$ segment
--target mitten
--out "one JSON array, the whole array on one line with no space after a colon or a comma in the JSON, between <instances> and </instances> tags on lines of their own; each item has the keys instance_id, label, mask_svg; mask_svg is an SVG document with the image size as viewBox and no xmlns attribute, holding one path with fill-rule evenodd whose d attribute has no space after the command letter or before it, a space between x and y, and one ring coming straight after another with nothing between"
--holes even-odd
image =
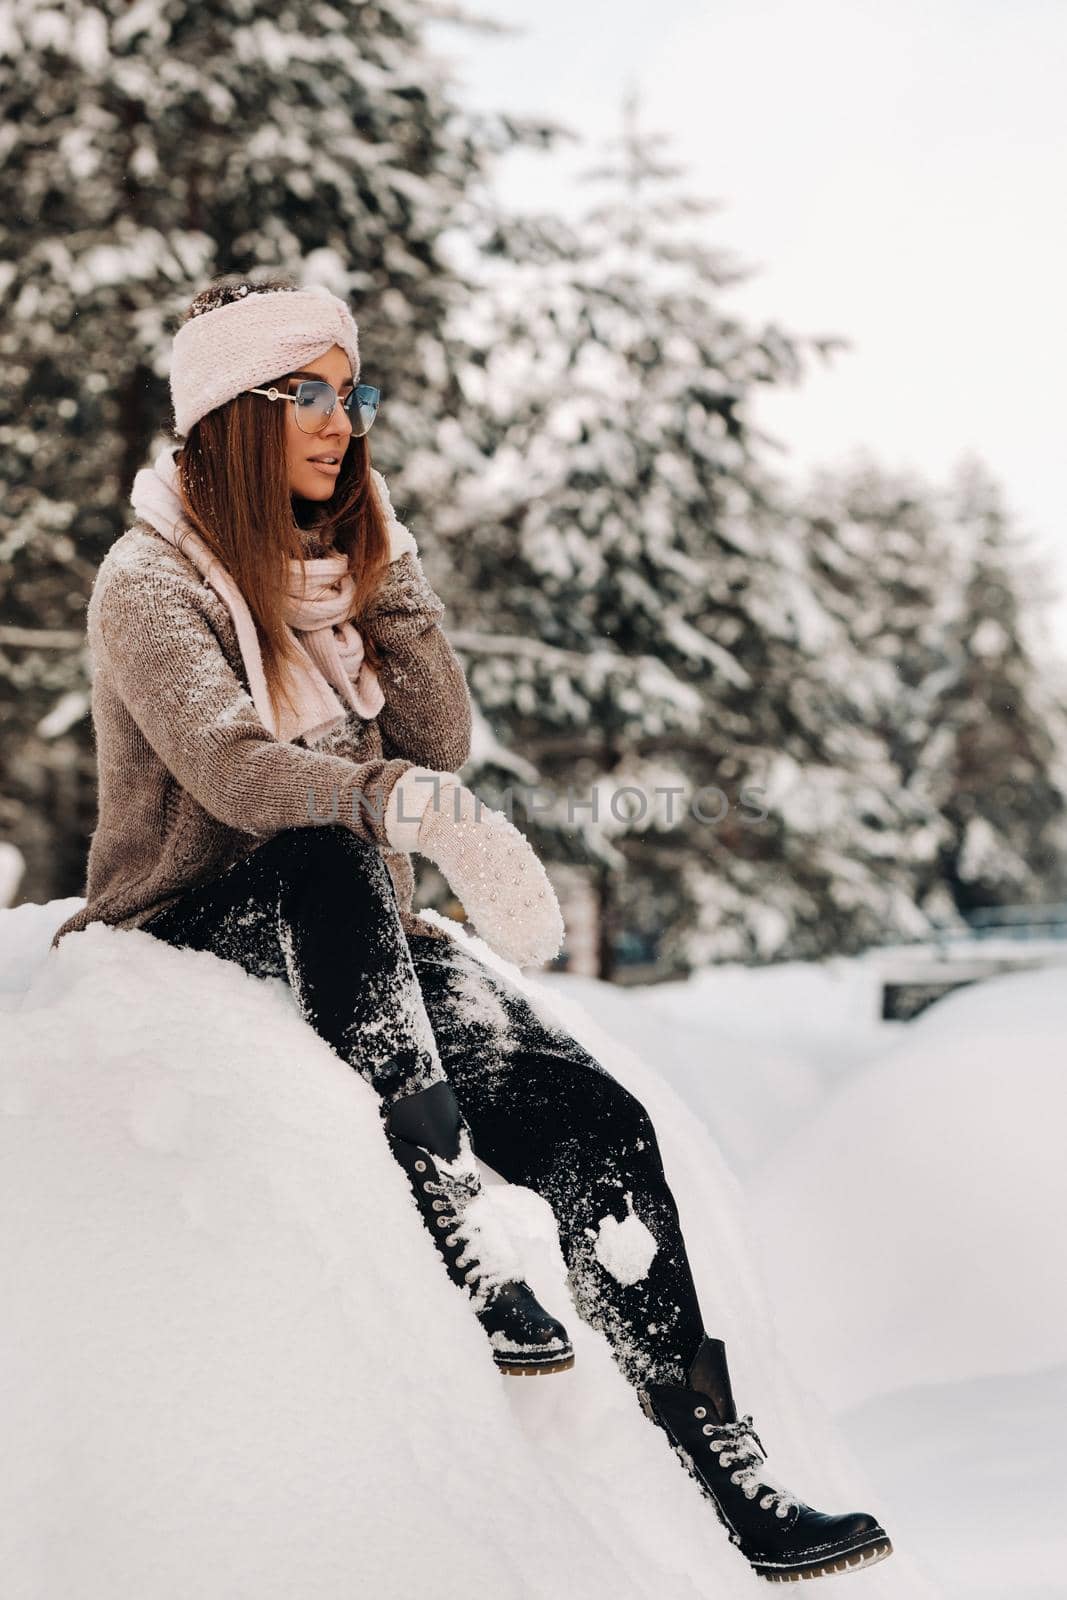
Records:
<instances>
[{"instance_id":1,"label":"mitten","mask_svg":"<svg viewBox=\"0 0 1067 1600\"><path fill-rule=\"evenodd\" d=\"M547 874L524 835L503 813L489 808L451 773L412 766L394 786L385 811L386 838L393 848L421 854L433 861L457 895L476 930L498 954L520 966L543 964L559 953L564 935L563 917Z\"/></svg>"}]
</instances>

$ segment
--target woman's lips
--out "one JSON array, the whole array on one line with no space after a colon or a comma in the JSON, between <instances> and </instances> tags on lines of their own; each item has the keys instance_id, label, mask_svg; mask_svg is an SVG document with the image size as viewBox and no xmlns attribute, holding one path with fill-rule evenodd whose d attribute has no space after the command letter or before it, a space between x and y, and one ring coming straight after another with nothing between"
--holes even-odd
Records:
<instances>
[{"instance_id":1,"label":"woman's lips","mask_svg":"<svg viewBox=\"0 0 1067 1600\"><path fill-rule=\"evenodd\" d=\"M311 460L309 463L312 467L321 472L332 477L336 477L339 473L340 469L340 463L332 464Z\"/></svg>"}]
</instances>

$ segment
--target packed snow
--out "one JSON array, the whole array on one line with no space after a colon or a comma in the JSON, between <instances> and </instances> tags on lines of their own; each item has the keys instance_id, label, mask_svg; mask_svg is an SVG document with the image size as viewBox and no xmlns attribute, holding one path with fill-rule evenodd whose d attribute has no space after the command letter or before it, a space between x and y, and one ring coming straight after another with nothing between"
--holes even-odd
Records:
<instances>
[{"instance_id":1,"label":"packed snow","mask_svg":"<svg viewBox=\"0 0 1067 1600\"><path fill-rule=\"evenodd\" d=\"M1067 1465L1061 1429L1067 1412L1067 1286L1062 1235L1067 1199L1062 1147L1067 1108L1062 1042L1067 1035L1067 948L1059 947L1059 965L993 977L946 996L908 1024L879 1021L879 986L885 958L709 969L684 982L620 991L590 980L547 976L653 1063L715 1132L740 1179L782 1346L805 1385L828 1407L877 1487L877 1503L900 1549L920 1559L951 1600L1062 1600L1067 1593L1067 1535L1064 1531ZM1018 942L986 939L983 954L1020 957ZM1026 953L1050 962L1053 947L1034 940Z\"/></svg>"},{"instance_id":2,"label":"packed snow","mask_svg":"<svg viewBox=\"0 0 1067 1600\"><path fill-rule=\"evenodd\" d=\"M1067 968L999 976L947 996L902 1029L893 1044L777 1150L754 1179L753 1198L773 1282L792 1303L809 1298L813 1270L838 1276L864 1263L847 1326L812 1305L792 1352L836 1410L918 1384L956 1383L997 1374L1023 1374L1067 1362L1067 1276L1063 1269L1063 1143L1067 1112L1064 1042L1067 1035ZM774 1223L787 1205L792 1216L789 1236Z\"/></svg>"},{"instance_id":3,"label":"packed snow","mask_svg":"<svg viewBox=\"0 0 1067 1600\"><path fill-rule=\"evenodd\" d=\"M49 952L51 932L80 901L0 910L0 1269L8 1286L0 1373L6 1444L0 1476L0 1552L7 1600L144 1595L338 1598L353 1590L403 1600L427 1583L442 1597L567 1595L568 1600L690 1600L762 1591L614 1367L606 1343L575 1316L548 1206L484 1168L496 1212L541 1300L569 1326L578 1356L572 1372L528 1381L501 1377L461 1292L448 1281L382 1138L373 1091L302 1024L284 982L252 979L231 964L98 925ZM866 1508L881 1514L897 1546L892 1560L846 1580L858 1596L1049 1600L1064 1593L1062 1416L1067 1389L1067 1324L1060 1243L1065 1091L1060 1062L1067 1010L1062 967L997 977L950 995L909 1024L878 1021L876 962L710 968L685 982L628 990L560 974L520 975L459 929L454 934L578 1036L650 1109L681 1213L709 1331L726 1338L740 1406L754 1412L775 1476L822 1509ZM600 1224L597 1255L624 1282L646 1271L654 1241L634 1214Z\"/></svg>"}]
</instances>

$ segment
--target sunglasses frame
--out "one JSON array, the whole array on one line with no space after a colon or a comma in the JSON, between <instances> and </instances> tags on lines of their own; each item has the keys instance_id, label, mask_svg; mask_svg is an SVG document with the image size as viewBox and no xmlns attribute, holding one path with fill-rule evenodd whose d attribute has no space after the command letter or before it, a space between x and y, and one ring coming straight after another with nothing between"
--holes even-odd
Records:
<instances>
[{"instance_id":1,"label":"sunglasses frame","mask_svg":"<svg viewBox=\"0 0 1067 1600\"><path fill-rule=\"evenodd\" d=\"M301 390L312 382L330 390L334 396L334 400L320 427L310 431L301 427L299 420L299 411L295 414L298 428L311 438L322 432L333 414L340 397L333 385L322 379L299 379L295 393L286 393L273 386L268 389L250 389L247 393L264 396L272 401L289 400L298 404L301 398ZM356 396L373 395L374 413L366 429L357 434L353 427L353 437L365 437L376 419L381 393L380 389L367 384L358 384L353 386L347 399L341 403L351 423L353 419L348 405L353 404L365 405L371 403L366 399L357 402Z\"/></svg>"}]
</instances>

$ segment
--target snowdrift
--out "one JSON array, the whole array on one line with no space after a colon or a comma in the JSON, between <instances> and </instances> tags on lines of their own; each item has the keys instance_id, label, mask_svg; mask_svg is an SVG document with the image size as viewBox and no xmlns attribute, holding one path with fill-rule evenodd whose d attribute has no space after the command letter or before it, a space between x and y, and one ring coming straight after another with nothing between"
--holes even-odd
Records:
<instances>
[{"instance_id":1,"label":"snowdrift","mask_svg":"<svg viewBox=\"0 0 1067 1600\"><path fill-rule=\"evenodd\" d=\"M762 968L726 963L682 981L623 989L589 978L549 973L540 980L553 992L559 984L612 1033L624 1037L643 1059L650 1061L711 1130L732 1171L744 1181L805 1120L816 1113L842 1074L854 1070L856 1062L884 1049L869 981L858 962L843 960L820 963L782 963Z\"/></svg>"},{"instance_id":2,"label":"snowdrift","mask_svg":"<svg viewBox=\"0 0 1067 1600\"><path fill-rule=\"evenodd\" d=\"M93 926L48 952L50 934L80 901L0 911L0 1270L5 1288L0 1345L4 1445L0 1475L0 1562L5 1600L110 1600L125 1592L153 1600L352 1600L350 1596L581 1600L690 1600L765 1593L616 1370L606 1344L573 1313L549 1207L528 1191L497 1184L493 1191L537 1293L573 1334L577 1359L572 1373L522 1381L501 1377L461 1292L448 1281L381 1135L374 1093L303 1024L282 981L254 979L211 955L174 950L141 933ZM728 1341L739 1403L755 1414L775 1475L824 1509L879 1508L863 1475L778 1348L744 1224L740 1192L712 1141L663 1078L603 1033L571 999L505 969L643 1099L657 1126L711 1330ZM934 1595L901 1552L883 1566L843 1579L855 1600Z\"/></svg>"},{"instance_id":3,"label":"snowdrift","mask_svg":"<svg viewBox=\"0 0 1067 1600\"><path fill-rule=\"evenodd\" d=\"M1067 1001L1064 968L999 976L949 995L909 1024L895 1045L836 1094L758 1174L754 1214L792 1358L835 1411L902 1388L1029 1372L1067 1362L1067 1294L1061 1239L1067 1196L1063 1141L1067 1118L1067 1076L1064 1071ZM856 1286L845 1319L837 1296L819 1294L819 1283L850 1279Z\"/></svg>"}]
</instances>

